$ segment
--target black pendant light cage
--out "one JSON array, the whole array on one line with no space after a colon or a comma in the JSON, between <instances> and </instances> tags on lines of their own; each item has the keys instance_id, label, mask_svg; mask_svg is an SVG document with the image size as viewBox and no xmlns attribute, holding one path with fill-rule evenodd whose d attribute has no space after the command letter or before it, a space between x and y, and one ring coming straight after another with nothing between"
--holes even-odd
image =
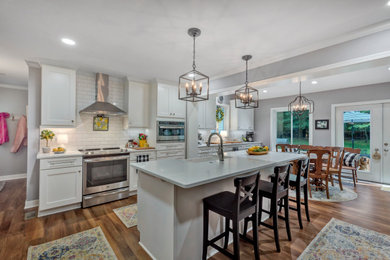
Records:
<instances>
[{"instance_id":1,"label":"black pendant light cage","mask_svg":"<svg viewBox=\"0 0 390 260\"><path fill-rule=\"evenodd\" d=\"M200 29L196 28L189 28L188 33L193 39L193 59L192 70L184 74L179 77L178 92L178 98L185 101L194 102L205 101L209 99L209 77L202 73L196 70L195 59L195 38L199 36L201 33Z\"/></svg>"},{"instance_id":2,"label":"black pendant light cage","mask_svg":"<svg viewBox=\"0 0 390 260\"><path fill-rule=\"evenodd\" d=\"M301 94L301 81L299 84L299 95L295 97L295 99L291 102L290 102L288 106L288 110L289 112L294 114L295 115L302 116L307 110L311 115L314 111L314 101L310 100Z\"/></svg>"},{"instance_id":3,"label":"black pendant light cage","mask_svg":"<svg viewBox=\"0 0 390 260\"><path fill-rule=\"evenodd\" d=\"M246 55L241 58L246 61L246 77L245 86L242 87L235 91L235 106L236 108L245 109L251 109L258 108L259 106L259 94L258 90L248 85L248 61L253 57L250 55Z\"/></svg>"}]
</instances>

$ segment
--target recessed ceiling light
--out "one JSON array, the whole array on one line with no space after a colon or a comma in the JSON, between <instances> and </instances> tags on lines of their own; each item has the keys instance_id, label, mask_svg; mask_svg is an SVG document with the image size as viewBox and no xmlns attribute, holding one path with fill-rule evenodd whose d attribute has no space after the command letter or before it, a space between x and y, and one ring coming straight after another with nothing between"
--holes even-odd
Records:
<instances>
[{"instance_id":1,"label":"recessed ceiling light","mask_svg":"<svg viewBox=\"0 0 390 260\"><path fill-rule=\"evenodd\" d=\"M269 91L265 89L261 92L266 93Z\"/></svg>"},{"instance_id":2,"label":"recessed ceiling light","mask_svg":"<svg viewBox=\"0 0 390 260\"><path fill-rule=\"evenodd\" d=\"M62 38L61 41L65 44L73 46L77 43L73 40L68 38Z\"/></svg>"},{"instance_id":3,"label":"recessed ceiling light","mask_svg":"<svg viewBox=\"0 0 390 260\"><path fill-rule=\"evenodd\" d=\"M390 71L390 67L388 67L389 72Z\"/></svg>"},{"instance_id":4,"label":"recessed ceiling light","mask_svg":"<svg viewBox=\"0 0 390 260\"><path fill-rule=\"evenodd\" d=\"M387 6L390 6L390 1L388 1L387 4Z\"/></svg>"},{"instance_id":5,"label":"recessed ceiling light","mask_svg":"<svg viewBox=\"0 0 390 260\"><path fill-rule=\"evenodd\" d=\"M318 84L318 82L314 80L311 82L311 83L315 85L316 84Z\"/></svg>"}]
</instances>

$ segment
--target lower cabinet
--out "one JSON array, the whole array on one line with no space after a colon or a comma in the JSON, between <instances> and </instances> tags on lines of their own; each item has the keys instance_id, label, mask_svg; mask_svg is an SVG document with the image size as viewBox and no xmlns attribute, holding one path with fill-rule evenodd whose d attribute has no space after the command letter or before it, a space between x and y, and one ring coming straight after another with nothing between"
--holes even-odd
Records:
<instances>
[{"instance_id":1,"label":"lower cabinet","mask_svg":"<svg viewBox=\"0 0 390 260\"><path fill-rule=\"evenodd\" d=\"M82 198L82 166L77 166L79 167L74 167L53 169L41 170L40 173L40 187L39 210L41 211L69 205L81 202Z\"/></svg>"},{"instance_id":2,"label":"lower cabinet","mask_svg":"<svg viewBox=\"0 0 390 260\"><path fill-rule=\"evenodd\" d=\"M130 163L144 162L156 160L156 153L155 149L150 151L136 152L130 152ZM137 190L138 178L138 170L133 167L134 166L129 165L129 191L135 191Z\"/></svg>"},{"instance_id":3,"label":"lower cabinet","mask_svg":"<svg viewBox=\"0 0 390 260\"><path fill-rule=\"evenodd\" d=\"M130 167L130 175L129 179L130 183L129 188L130 191L135 191L137 190L138 176L138 170L131 166Z\"/></svg>"},{"instance_id":4,"label":"lower cabinet","mask_svg":"<svg viewBox=\"0 0 390 260\"><path fill-rule=\"evenodd\" d=\"M38 216L42 216L68 210L74 208L80 207L82 199L82 158L81 157L72 157L52 158L40 159L39 197L39 209Z\"/></svg>"}]
</instances>

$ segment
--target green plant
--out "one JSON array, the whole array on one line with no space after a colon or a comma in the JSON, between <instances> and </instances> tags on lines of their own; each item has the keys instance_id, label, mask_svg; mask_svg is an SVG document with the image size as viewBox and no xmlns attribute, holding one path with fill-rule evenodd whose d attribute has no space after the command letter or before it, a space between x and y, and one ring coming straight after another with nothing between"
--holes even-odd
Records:
<instances>
[{"instance_id":1,"label":"green plant","mask_svg":"<svg viewBox=\"0 0 390 260\"><path fill-rule=\"evenodd\" d=\"M47 129L43 130L42 130L40 135L40 139L42 140L46 140L46 144L47 148L49 146L48 143L49 145L49 140L52 140L53 139L55 135L51 130L45 130Z\"/></svg>"}]
</instances>

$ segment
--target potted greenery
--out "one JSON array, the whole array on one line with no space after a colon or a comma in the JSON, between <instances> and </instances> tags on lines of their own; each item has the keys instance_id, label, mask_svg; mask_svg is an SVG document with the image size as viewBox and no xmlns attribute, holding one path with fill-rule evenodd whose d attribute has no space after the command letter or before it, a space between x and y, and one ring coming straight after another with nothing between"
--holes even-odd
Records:
<instances>
[{"instance_id":1,"label":"potted greenery","mask_svg":"<svg viewBox=\"0 0 390 260\"><path fill-rule=\"evenodd\" d=\"M50 152L49 141L53 139L55 135L51 130L46 130L46 129L41 131L40 139L42 140L46 140L46 146L42 148L43 153L48 153Z\"/></svg>"}]
</instances>

